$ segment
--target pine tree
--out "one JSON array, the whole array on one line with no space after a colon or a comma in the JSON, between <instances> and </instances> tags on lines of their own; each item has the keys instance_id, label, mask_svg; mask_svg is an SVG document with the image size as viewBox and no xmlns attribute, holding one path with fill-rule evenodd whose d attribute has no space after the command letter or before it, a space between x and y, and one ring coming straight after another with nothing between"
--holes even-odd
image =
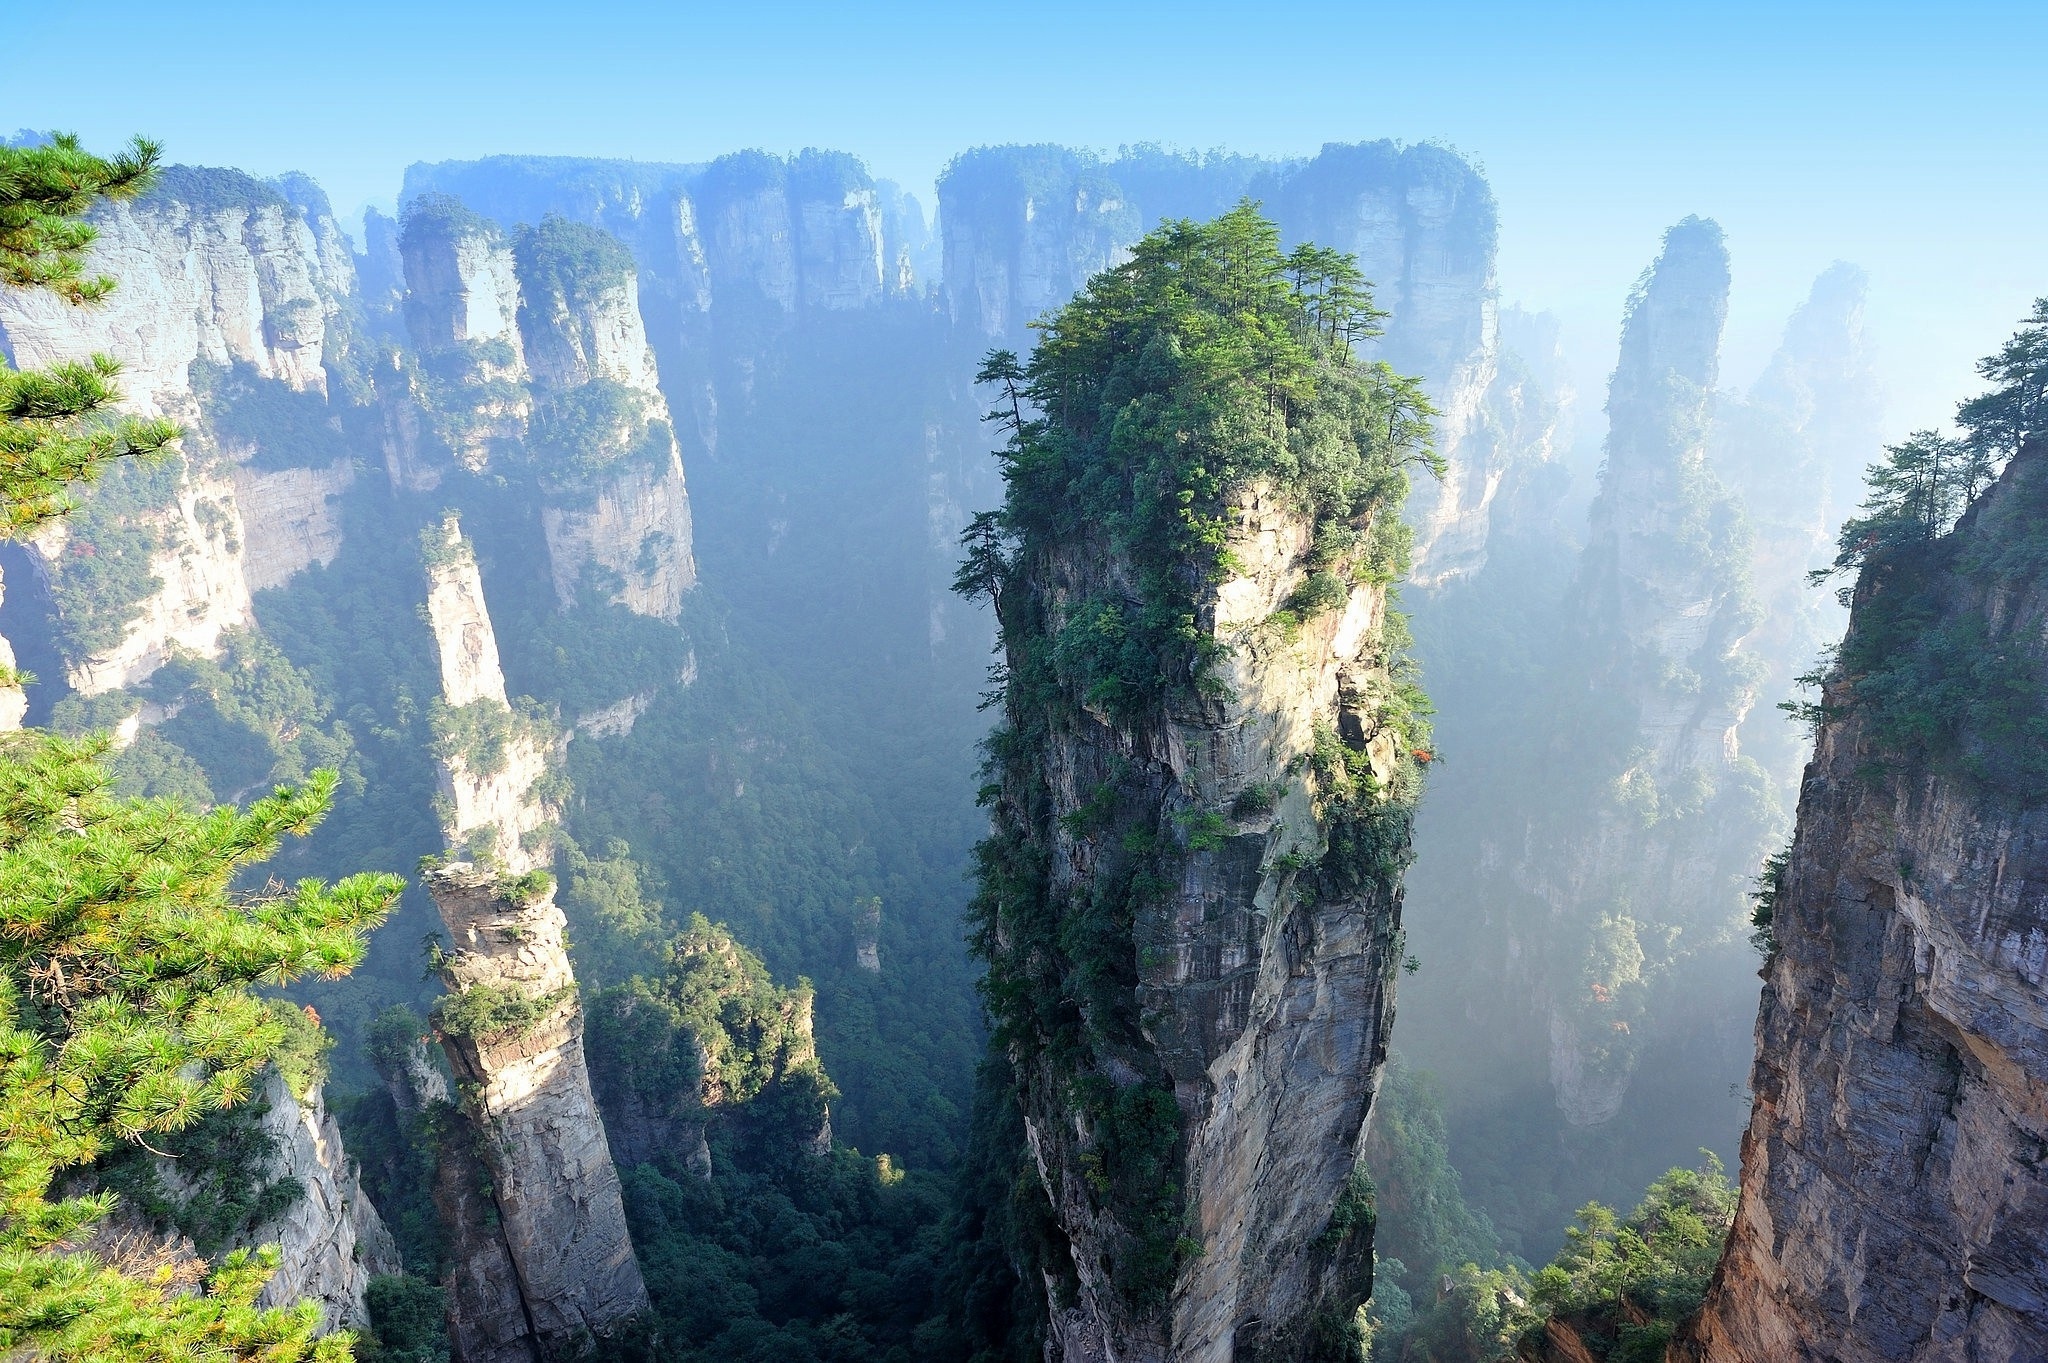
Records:
<instances>
[{"instance_id":1,"label":"pine tree","mask_svg":"<svg viewBox=\"0 0 2048 1363\"><path fill-rule=\"evenodd\" d=\"M92 480L112 458L159 451L179 434L174 423L113 415L120 367L110 356L96 355L40 371L14 371L0 358L0 533L16 537L68 511L65 490L71 483ZM83 275L85 253L98 231L81 216L97 199L131 199L150 185L161 153L157 145L138 138L121 156L103 160L82 151L74 137L61 134L42 146L0 148L0 287L47 289L82 307L104 300L116 285L110 277Z\"/></svg>"},{"instance_id":2,"label":"pine tree","mask_svg":"<svg viewBox=\"0 0 2048 1363\"><path fill-rule=\"evenodd\" d=\"M401 883L384 874L238 893L236 872L269 857L285 834L303 834L328 808L337 778L326 771L249 807L197 813L173 801L117 799L102 761L109 740L29 731L0 735L0 1355L54 1360L310 1359L334 1363L352 1356L346 1334L316 1340L318 1305L258 1311L254 1300L276 1264L275 1250L231 1254L200 1290L176 1257L93 1238L113 1202L108 1194L69 1195L60 1182L125 1142L140 1145L241 1100L285 1041L285 1027L252 991L310 973L341 975L362 959L365 933L387 914ZM114 417L116 362L101 356L36 374L0 370L0 533L19 534L64 513L66 486L123 455L160 449L178 435L174 425ZM0 148L0 286L51 289L80 307L105 299L114 282L81 273L93 230L81 217L97 199L133 196L147 186L158 150L140 139L123 156L101 161L62 136L39 148Z\"/></svg>"}]
</instances>

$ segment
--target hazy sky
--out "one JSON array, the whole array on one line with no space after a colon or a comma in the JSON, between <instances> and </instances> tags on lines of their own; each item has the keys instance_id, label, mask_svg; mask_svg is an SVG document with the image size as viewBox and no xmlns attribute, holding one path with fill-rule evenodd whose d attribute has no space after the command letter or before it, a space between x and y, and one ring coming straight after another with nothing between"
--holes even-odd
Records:
<instances>
[{"instance_id":1,"label":"hazy sky","mask_svg":"<svg viewBox=\"0 0 2048 1363\"><path fill-rule=\"evenodd\" d=\"M0 126L74 129L98 147L146 130L182 161L314 174L345 214L368 201L391 202L406 163L517 151L699 161L738 148L842 147L929 199L933 176L953 152L981 142L1056 141L1107 149L1137 140L1282 154L1375 137L1445 140L1481 162L1501 201L1503 299L1557 312L1585 370L1610 364L1621 301L1668 224L1693 211L1720 219L1736 265L1726 379L1753 377L1811 278L1837 257L1861 263L1873 276L1872 322L1893 392L1893 429L1939 420L1973 381L1969 362L2005 336L2033 296L2048 293L2048 102L2039 73L2048 41L2048 4L1465 4L1033 4L525 3L187 4L106 0L88 8L44 4L7 15L10 49L0 69Z\"/></svg>"}]
</instances>

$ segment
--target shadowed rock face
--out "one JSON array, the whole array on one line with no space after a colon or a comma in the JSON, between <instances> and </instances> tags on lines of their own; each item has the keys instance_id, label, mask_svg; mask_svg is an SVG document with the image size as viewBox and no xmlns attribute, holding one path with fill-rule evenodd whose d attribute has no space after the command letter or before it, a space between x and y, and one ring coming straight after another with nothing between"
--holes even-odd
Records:
<instances>
[{"instance_id":1,"label":"shadowed rock face","mask_svg":"<svg viewBox=\"0 0 2048 1363\"><path fill-rule=\"evenodd\" d=\"M1796 836L1771 923L1776 946L1766 968L1737 1220L1703 1313L1672 1357L1686 1362L1921 1363L2048 1358L2048 1103L2048 809L2034 792L1961 775L1955 762L1895 749L1855 701L1853 682L1829 687L1830 719L1805 774ZM2035 534L2048 499L2048 447L2025 449L1950 536L1921 560L1859 584L1850 638L1892 594L1926 586L1936 627L1981 621L1987 650L2010 664L2037 717L2048 693L2048 580L2022 556L2002 572L1996 556L2015 539ZM1996 771L1999 741L1973 732L1978 710L1965 711L1963 753Z\"/></svg>"},{"instance_id":2,"label":"shadowed rock face","mask_svg":"<svg viewBox=\"0 0 2048 1363\"><path fill-rule=\"evenodd\" d=\"M569 1355L585 1335L603 1335L648 1306L646 1291L628 1236L618 1180L584 1062L582 1016L552 888L523 900L508 897L491 875L463 862L432 871L427 880L452 944L441 971L455 998L436 1015L461 1096L462 1131L444 1144L435 1197L453 1238L450 1319L456 1357L466 1363L507 1363ZM478 989L525 1004L514 1015L488 1014L454 1031L465 1000L475 1003Z\"/></svg>"}]
</instances>

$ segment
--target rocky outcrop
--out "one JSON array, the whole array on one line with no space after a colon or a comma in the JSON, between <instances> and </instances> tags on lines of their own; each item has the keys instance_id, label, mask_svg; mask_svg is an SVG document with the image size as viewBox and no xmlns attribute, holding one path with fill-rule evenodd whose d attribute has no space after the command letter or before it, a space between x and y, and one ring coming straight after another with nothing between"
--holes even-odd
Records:
<instances>
[{"instance_id":1,"label":"rocky outcrop","mask_svg":"<svg viewBox=\"0 0 2048 1363\"><path fill-rule=\"evenodd\" d=\"M517 319L519 292L510 240L497 227L446 196L433 196L408 205L398 239L407 288L403 315L417 358L379 379L379 396L386 409L387 461L399 486L429 488L438 482L437 464L446 458L474 471L486 467L497 444L523 436L531 405Z\"/></svg>"},{"instance_id":2,"label":"rocky outcrop","mask_svg":"<svg viewBox=\"0 0 2048 1363\"><path fill-rule=\"evenodd\" d=\"M1610 393L1607 461L1568 615L1579 635L1562 661L1564 705L1545 769L1561 799L1531 820L1517 860L1517 878L1545 913L1513 928L1508 950L1524 962L1526 996L1540 1000L1553 1090L1565 1122L1578 1128L1606 1122L1620 1110L1644 1040L1678 1015L1713 1015L1733 1001L1711 994L1703 961L1717 953L1739 963L1727 976L1739 985L1745 892L1770 831L1770 796L1738 751L1736 732L1755 696L1742 644L1756 617L1747 590L1747 540L1739 514L1706 462L1707 419L1727 298L1728 262L1718 226L1690 218L1669 231L1662 255L1631 302ZM1669 976L1679 960L1688 962L1686 977Z\"/></svg>"},{"instance_id":3,"label":"rocky outcrop","mask_svg":"<svg viewBox=\"0 0 2048 1363\"><path fill-rule=\"evenodd\" d=\"M335 346L335 317L354 284L349 260L318 235L302 210L274 186L231 170L174 166L164 173L156 190L133 203L104 205L92 215L99 232L87 269L112 275L120 285L104 304L82 309L40 290L0 290L0 338L19 367L39 367L97 352L115 355L125 365L122 387L129 406L142 413L184 416L192 361L251 364L259 374L302 391L326 392L324 360Z\"/></svg>"},{"instance_id":4,"label":"rocky outcrop","mask_svg":"<svg viewBox=\"0 0 2048 1363\"><path fill-rule=\"evenodd\" d=\"M679 456L670 439L663 460L630 466L588 494L588 502L545 505L542 516L552 582L561 605L572 606L587 575L594 571L612 599L638 614L673 621L680 615L686 595L697 579L691 551L691 513Z\"/></svg>"},{"instance_id":5,"label":"rocky outcrop","mask_svg":"<svg viewBox=\"0 0 2048 1363\"><path fill-rule=\"evenodd\" d=\"M104 352L121 360L124 408L179 419L192 433L174 476L110 478L81 496L87 513L49 527L31 546L69 624L62 646L69 685L86 695L138 684L179 648L216 657L223 632L252 624L250 592L281 585L308 565L333 559L340 532L327 504L348 483L348 467L288 468L293 451L276 449L253 466L254 447L216 437L214 396L195 391L195 366L235 371L246 385L268 385L318 405L328 392L328 366L348 349L354 266L323 196L300 176L271 184L228 170L173 166L153 192L135 202L98 208L88 270L114 275L120 285L104 304L77 308L41 291L0 290L0 337L18 365L38 367ZM147 559L155 585L113 599L103 571L77 571L103 552ZM99 617L125 610L120 624Z\"/></svg>"},{"instance_id":6,"label":"rocky outcrop","mask_svg":"<svg viewBox=\"0 0 2048 1363\"><path fill-rule=\"evenodd\" d=\"M778 988L761 962L724 928L697 917L670 945L666 973L652 980L642 977L605 990L590 999L587 1043L592 1079L616 1161L628 1167L649 1162L677 1177L711 1178L712 1158L708 1137L715 1126L728 1134L720 1146L747 1168L774 1168L797 1156L824 1156L833 1148L829 1102L834 1093L816 1054L812 987Z\"/></svg>"},{"instance_id":7,"label":"rocky outcrop","mask_svg":"<svg viewBox=\"0 0 2048 1363\"><path fill-rule=\"evenodd\" d=\"M435 193L451 194L503 226L537 222L550 213L604 230L630 246L651 297L672 318L765 305L773 313L860 308L910 290L918 283L917 265L930 259L928 231L915 201L887 182L875 182L857 159L843 153L807 151L787 159L746 151L700 166L650 164L583 158L506 157L411 166L402 193L407 202Z\"/></svg>"},{"instance_id":8,"label":"rocky outcrop","mask_svg":"<svg viewBox=\"0 0 2048 1363\"><path fill-rule=\"evenodd\" d=\"M461 1096L459 1110L469 1138L445 1141L435 1197L453 1238L449 1309L454 1356L462 1363L531 1363L569 1355L648 1307L647 1294L627 1231L619 1183L585 1065L582 1012L564 942L565 919L554 903L552 883L507 882L476 866L460 862L430 871L427 880L451 943L439 966L449 992L434 1017Z\"/></svg>"},{"instance_id":9,"label":"rocky outcrop","mask_svg":"<svg viewBox=\"0 0 2048 1363\"><path fill-rule=\"evenodd\" d=\"M435 637L444 701L453 708L462 708L484 698L505 704L507 699L495 632L484 601L482 579L471 547L461 534L459 519L449 515L426 540L428 592L427 599L428 623Z\"/></svg>"},{"instance_id":10,"label":"rocky outcrop","mask_svg":"<svg viewBox=\"0 0 2048 1363\"><path fill-rule=\"evenodd\" d=\"M1412 802L1421 776L1387 634L1387 573L1366 571L1370 528L1393 505L1349 505L1324 512L1365 533L1332 553L1333 524L1275 475L1241 474L1235 486L1218 489L1214 570L1206 559L1155 559L1097 523L1095 509L1056 500L1088 486L1134 524L1164 513L1147 503L1175 476L1167 456L1047 413L1052 434L1027 426L1016 467L1040 458L1070 461L1048 480L1059 493L1013 477L1008 522L1019 527L1016 546L997 559L970 552L968 577L987 570L1003 631L1004 721L991 746L993 831L981 852L975 947L989 959L987 995L1004 1058L1014 1072L1028 1170L1046 1192L1050 1247L1019 1271L1044 1275L1053 1356L1068 1363L1295 1360L1333 1355L1371 1286L1371 1186L1360 1164L1363 1136L1385 1058ZM1073 379L1128 396L1104 400L1105 411L1174 402L1142 387L1135 359L1105 348ZM1188 656L1141 634L1166 598L1199 637ZM1146 671L1105 659L1143 653Z\"/></svg>"},{"instance_id":11,"label":"rocky outcrop","mask_svg":"<svg viewBox=\"0 0 2048 1363\"><path fill-rule=\"evenodd\" d=\"M369 1323L364 1298L371 1276L401 1271L397 1247L378 1213L361 1188L358 1171L345 1152L338 1124L325 1107L323 1090L317 1083L300 1096L272 1069L261 1094L268 1107L262 1127L275 1149L265 1178L295 1183L302 1193L283 1213L240 1238L243 1245L278 1245L281 1266L262 1291L258 1305L281 1306L308 1299L320 1303L326 1329L359 1328Z\"/></svg>"},{"instance_id":12,"label":"rocky outcrop","mask_svg":"<svg viewBox=\"0 0 2048 1363\"><path fill-rule=\"evenodd\" d=\"M423 352L433 352L473 342L500 341L514 349L506 367L519 364L520 333L516 325L519 295L511 243L500 230L453 199L439 198L410 205L398 240L406 283L405 315L411 340Z\"/></svg>"},{"instance_id":13,"label":"rocky outcrop","mask_svg":"<svg viewBox=\"0 0 2048 1363\"><path fill-rule=\"evenodd\" d=\"M674 621L695 578L689 505L679 450L640 312L634 261L622 245L600 230L549 216L536 228L521 228L515 248L521 294L519 322L530 364L536 405L528 446L546 496L542 516L556 596L565 608L574 605L587 577L595 575L604 595L639 614Z\"/></svg>"},{"instance_id":14,"label":"rocky outcrop","mask_svg":"<svg viewBox=\"0 0 2048 1363\"><path fill-rule=\"evenodd\" d=\"M871 896L856 902L855 931L856 964L858 968L873 974L880 974L879 939L883 905L879 896Z\"/></svg>"},{"instance_id":15,"label":"rocky outcrop","mask_svg":"<svg viewBox=\"0 0 2048 1363\"><path fill-rule=\"evenodd\" d=\"M226 469L204 469L181 458L170 473L168 496L137 477L101 487L90 514L52 522L28 542L51 584L62 622L66 678L75 692L89 696L135 685L149 678L180 648L208 657L218 656L225 632L254 625L251 591L242 556L244 527L233 480ZM120 544L125 553L144 552L156 586L125 606L126 617L117 642L101 643L102 632L85 633L86 622L110 611L95 577L74 567L98 556L104 543L138 533L147 540ZM135 490L117 505L111 486Z\"/></svg>"},{"instance_id":16,"label":"rocky outcrop","mask_svg":"<svg viewBox=\"0 0 2048 1363\"><path fill-rule=\"evenodd\" d=\"M519 874L545 865L555 815L542 790L562 743L549 721L508 703L496 641L474 555L451 516L424 534L428 614L441 670L444 707L434 713L439 782L437 805L447 843Z\"/></svg>"},{"instance_id":17,"label":"rocky outcrop","mask_svg":"<svg viewBox=\"0 0 2048 1363\"><path fill-rule=\"evenodd\" d=\"M2048 1016L2043 990L2048 937L2048 811L2036 748L2014 749L2015 727L2037 728L2048 691L2048 586L2033 548L2048 500L2048 444L2026 447L1949 536L1864 569L1839 672L1825 690L1826 717L1802 787L1797 833L1774 897L1752 1082L1756 1105L1743 1144L1741 1195L1735 1225L1702 1315L1672 1353L1677 1360L1877 1363L2048 1357L2048 1183L2040 1155L2048 1146ZM1865 672L1908 656L1951 687L1917 743L1895 707L1937 705L1931 697L1859 691ZM1951 639L1973 639L1977 660L1957 659Z\"/></svg>"}]
</instances>

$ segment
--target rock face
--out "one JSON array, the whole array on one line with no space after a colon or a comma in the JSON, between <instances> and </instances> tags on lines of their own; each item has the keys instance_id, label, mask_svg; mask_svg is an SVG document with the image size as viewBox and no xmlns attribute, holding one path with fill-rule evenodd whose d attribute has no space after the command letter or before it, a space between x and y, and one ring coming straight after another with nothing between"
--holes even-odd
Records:
<instances>
[{"instance_id":1,"label":"rock face","mask_svg":"<svg viewBox=\"0 0 2048 1363\"><path fill-rule=\"evenodd\" d=\"M280 1216L255 1228L239 1242L249 1246L277 1244L282 1263L259 1297L260 1306L280 1306L307 1299L320 1302L327 1330L366 1326L365 1294L371 1276L400 1271L399 1255L389 1231L361 1188L357 1170L344 1151L340 1130L317 1085L301 1100L274 1069L270 1071L262 1094L269 1107L262 1126L277 1148L266 1177L297 1182L303 1194Z\"/></svg>"},{"instance_id":2,"label":"rock face","mask_svg":"<svg viewBox=\"0 0 2048 1363\"><path fill-rule=\"evenodd\" d=\"M39 367L98 351L115 355L124 363L123 389L129 405L140 413L180 415L190 388L189 367L196 358L223 365L239 360L299 391L327 391L323 360L337 344L332 333L337 313L354 286L349 258L321 241L302 209L271 185L231 170L171 166L153 192L132 204L105 205L93 214L101 235L91 250L88 271L112 274L120 286L103 305L80 309L42 291L0 290L0 334L18 367Z\"/></svg>"},{"instance_id":3,"label":"rock face","mask_svg":"<svg viewBox=\"0 0 2048 1363\"><path fill-rule=\"evenodd\" d=\"M880 897L870 897L859 901L856 907L855 928L856 962L858 968L876 974L881 973L879 938L883 906Z\"/></svg>"},{"instance_id":4,"label":"rock face","mask_svg":"<svg viewBox=\"0 0 2048 1363\"><path fill-rule=\"evenodd\" d=\"M603 1336L648 1306L647 1292L628 1236L619 1184L585 1066L582 1012L551 887L513 897L492 874L459 862L430 872L427 881L453 945L440 970L452 994L436 1011L436 1023L461 1093L460 1111L471 1138L446 1142L437 1180L437 1202L452 1233L451 1340L460 1363L527 1363L572 1354L590 1336Z\"/></svg>"},{"instance_id":5,"label":"rock face","mask_svg":"<svg viewBox=\"0 0 2048 1363\"><path fill-rule=\"evenodd\" d=\"M1338 734L1379 779L1392 783L1401 753L1371 699L1386 688L1383 586L1353 586L1340 607L1302 623L1296 639L1277 637L1267 623L1308 577L1312 526L1265 487L1251 487L1228 506L1228 551L1237 570L1200 604L1204 627L1226 650L1218 698L1126 724L1080 709L1050 728L1041 755L1043 787L1007 780L997 820L1029 825L1048 862L1048 901L1075 906L1118 894L1145 817L1187 839L1177 876L1150 898L1133 890L1142 1042L1100 1042L1079 1080L1065 1079L1049 1051L1014 1053L1029 1149L1070 1252L1074 1285L1052 1291L1056 1356L1069 1362L1307 1357L1319 1330L1339 1332L1369 1286L1370 1259L1357 1162L1391 1019L1399 910L1398 871L1335 882L1312 875L1329 832L1309 769L1320 735ZM1180 1234L1196 1241L1161 1301L1135 1298L1130 1261L1146 1232L1115 1198L1118 1122L1162 1089L1185 1121L1179 1157L1154 1175L1187 1190ZM1025 567L1027 588L1055 636L1063 613L1134 572L1099 544L1055 548ZM1388 808L1392 864L1405 853L1405 815ZM1075 1101L1090 1083L1116 1096L1108 1113ZM1020 608L1004 600L1006 637Z\"/></svg>"},{"instance_id":6,"label":"rock face","mask_svg":"<svg viewBox=\"0 0 2048 1363\"><path fill-rule=\"evenodd\" d=\"M817 1055L810 984L778 989L759 960L724 929L698 917L672 944L665 975L604 989L590 1001L588 1041L592 1077L616 1161L628 1167L650 1162L673 1176L712 1177L712 1157L707 1135L714 1127L728 1133L727 1154L743 1163L774 1163L794 1153L824 1156L831 1152L830 1086Z\"/></svg>"},{"instance_id":7,"label":"rock face","mask_svg":"<svg viewBox=\"0 0 2048 1363\"><path fill-rule=\"evenodd\" d=\"M1620 1111L1643 1040L1658 1011L1720 1008L1672 979L1647 988L1676 959L1740 953L1744 892L1768 837L1768 795L1737 751L1736 732L1755 696L1740 647L1755 618L1746 588L1746 540L1738 513L1706 464L1706 424L1727 300L1728 262L1718 226L1690 218L1669 232L1662 256L1631 303L1609 401L1607 461L1569 614L1580 634L1566 663L1565 703L1549 764L1556 782L1572 771L1583 785L1531 822L1515 874L1548 914L1511 930L1535 977L1527 988L1542 1004L1553 1090L1566 1123L1579 1128L1604 1123Z\"/></svg>"},{"instance_id":8,"label":"rock face","mask_svg":"<svg viewBox=\"0 0 2048 1363\"><path fill-rule=\"evenodd\" d=\"M495 226L450 200L415 206L407 215L399 243L406 284L405 316L412 342L425 353L473 342L500 341L513 348L507 367L519 364L520 333L516 325L519 296L511 243Z\"/></svg>"},{"instance_id":9,"label":"rock face","mask_svg":"<svg viewBox=\"0 0 2048 1363\"><path fill-rule=\"evenodd\" d=\"M1829 710L1802 788L1797 834L1775 900L1757 1047L1737 1220L1703 1313L1672 1354L1678 1360L1878 1363L2048 1357L2048 1183L2040 1159L2048 1143L2048 1015L2042 990L2048 933L2048 809L2038 778L2012 780L2011 739L1988 732L2001 712L1996 696L1961 696L1954 751L1927 751L1888 737L1849 676L1826 688ZM1887 568L1869 568L1858 586L1845 658L1910 595L1927 613L1919 626L1885 634L1885 654L1959 628L2002 663L2023 723L2036 724L2048 689L2048 591L2035 558L2008 548L2037 536L2048 484L2048 445L2026 447L1948 538Z\"/></svg>"},{"instance_id":10,"label":"rock face","mask_svg":"<svg viewBox=\"0 0 2048 1363\"><path fill-rule=\"evenodd\" d=\"M531 368L536 407L528 444L546 496L542 517L556 594L564 608L574 606L586 575L595 570L609 598L642 615L674 621L695 578L689 504L677 442L640 312L637 278L632 256L613 238L594 228L549 216L536 228L521 228L516 250L522 301L518 318Z\"/></svg>"},{"instance_id":11,"label":"rock face","mask_svg":"<svg viewBox=\"0 0 2048 1363\"><path fill-rule=\"evenodd\" d=\"M291 453L272 450L260 469L247 463L259 450L214 439L214 404L194 391L194 364L246 370L248 380L323 400L328 391L327 364L343 359L349 344L347 313L355 286L352 261L321 195L300 177L269 184L226 169L172 167L155 190L135 203L104 206L93 215L100 232L87 269L114 275L120 285L104 304L80 309L39 291L0 290L0 337L18 365L38 367L99 352L120 358L125 409L176 418L193 431L175 479L112 479L82 497L89 514L52 526L31 547L64 612L75 618L87 604L67 589L67 570L138 531L154 542L148 568L159 584L131 603L119 638L94 630L89 645L68 637L63 649L69 685L90 696L147 679L177 647L216 657L222 633L252 624L250 592L281 585L310 563L331 561L341 537L327 504L348 482L347 467L287 468ZM147 486L145 500L114 506L115 489ZM77 593L104 590L81 579Z\"/></svg>"},{"instance_id":12,"label":"rock face","mask_svg":"<svg viewBox=\"0 0 2048 1363\"><path fill-rule=\"evenodd\" d=\"M775 313L862 308L912 289L919 280L918 263L929 261L929 234L916 201L892 184L874 181L856 159L843 153L807 151L786 159L753 152L730 155L703 166L661 165L578 158L501 157L409 167L402 198L409 203L425 194L448 193L506 227L556 214L607 231L630 247L660 312L671 318L764 305Z\"/></svg>"},{"instance_id":13,"label":"rock face","mask_svg":"<svg viewBox=\"0 0 2048 1363\"><path fill-rule=\"evenodd\" d=\"M354 467L345 460L324 468L298 468L270 471L239 467L233 473L235 506L240 518L242 572L250 593L282 586L307 567L330 564L340 550L342 535L333 502L354 482Z\"/></svg>"},{"instance_id":14,"label":"rock face","mask_svg":"<svg viewBox=\"0 0 2048 1363\"><path fill-rule=\"evenodd\" d=\"M490 859L516 874L546 865L554 814L540 789L561 744L547 722L535 715L515 711L508 702L496 641L473 553L452 516L426 533L428 615L440 664L445 710L435 716L439 782L438 807L447 844Z\"/></svg>"},{"instance_id":15,"label":"rock face","mask_svg":"<svg viewBox=\"0 0 2048 1363\"><path fill-rule=\"evenodd\" d=\"M109 514L104 510L108 492L101 488L102 516L54 521L29 542L52 585L61 615L74 622L65 647L67 681L80 695L94 695L146 681L178 648L217 657L224 632L254 624L251 594L241 555L242 523L232 478L179 461L175 489L160 503ZM91 604L92 580L83 578L76 594L68 591L67 575L77 560L96 557L106 535L102 527L118 532L140 528L154 544L148 565L159 585L132 605L120 641L95 648L79 642L74 624Z\"/></svg>"},{"instance_id":16,"label":"rock face","mask_svg":"<svg viewBox=\"0 0 2048 1363\"><path fill-rule=\"evenodd\" d=\"M443 698L451 707L460 708L486 698L505 705L507 699L495 633L484 601L482 580L471 548L461 534L459 520L451 516L443 520L437 543L429 555L427 604L429 624L435 637L441 673Z\"/></svg>"}]
</instances>

